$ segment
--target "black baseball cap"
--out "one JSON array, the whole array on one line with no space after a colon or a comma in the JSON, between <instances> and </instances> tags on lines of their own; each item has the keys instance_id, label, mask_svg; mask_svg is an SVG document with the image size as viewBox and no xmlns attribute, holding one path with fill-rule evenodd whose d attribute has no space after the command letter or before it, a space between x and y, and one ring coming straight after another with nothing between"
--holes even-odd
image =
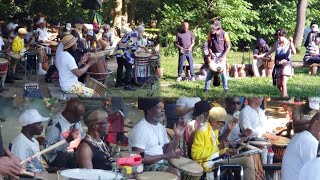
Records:
<instances>
[{"instance_id":1,"label":"black baseball cap","mask_svg":"<svg viewBox=\"0 0 320 180\"><path fill-rule=\"evenodd\" d=\"M197 117L198 116L206 112L210 112L209 111L212 107L212 106L209 102L205 100L200 100L202 101L197 102L194 107L194 111L193 116Z\"/></svg>"}]
</instances>

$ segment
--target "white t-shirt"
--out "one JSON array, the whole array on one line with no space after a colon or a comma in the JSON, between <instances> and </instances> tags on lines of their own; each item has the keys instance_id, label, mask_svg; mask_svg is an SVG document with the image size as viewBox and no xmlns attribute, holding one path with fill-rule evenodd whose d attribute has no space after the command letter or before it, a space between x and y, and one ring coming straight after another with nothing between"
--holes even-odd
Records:
<instances>
[{"instance_id":1,"label":"white t-shirt","mask_svg":"<svg viewBox=\"0 0 320 180\"><path fill-rule=\"evenodd\" d=\"M202 100L198 97L181 97L177 100L176 105L179 106L183 106L189 108L190 108L194 107L197 102L201 101ZM193 111L189 112L182 117L187 121L188 121L192 120L193 116Z\"/></svg>"},{"instance_id":2,"label":"white t-shirt","mask_svg":"<svg viewBox=\"0 0 320 180\"><path fill-rule=\"evenodd\" d=\"M78 82L78 78L72 71L73 69L77 69L78 67L74 58L69 52L65 51L62 51L59 56L56 57L56 64L55 64L58 70L59 74L59 80L60 86L63 91L70 91L71 88L73 83L77 83Z\"/></svg>"},{"instance_id":3,"label":"white t-shirt","mask_svg":"<svg viewBox=\"0 0 320 180\"><path fill-rule=\"evenodd\" d=\"M299 176L298 180L316 180L320 179L320 170L319 172L320 166L320 158L318 157L319 158L315 158L307 162L302 168L299 174Z\"/></svg>"},{"instance_id":4,"label":"white t-shirt","mask_svg":"<svg viewBox=\"0 0 320 180\"><path fill-rule=\"evenodd\" d=\"M39 32L39 36L38 40L41 41L48 41L49 39L49 34L46 28L40 29L42 28L37 28L37 30L35 31Z\"/></svg>"},{"instance_id":5,"label":"white t-shirt","mask_svg":"<svg viewBox=\"0 0 320 180\"><path fill-rule=\"evenodd\" d=\"M35 138L32 138L32 140L30 140L22 133L20 133L11 143L11 152L16 156L22 160L24 160L38 152L40 152L39 143ZM25 166L27 171L36 172L47 172L41 163L41 156L37 156L39 157L34 158L29 162L27 162Z\"/></svg>"},{"instance_id":6,"label":"white t-shirt","mask_svg":"<svg viewBox=\"0 0 320 180\"><path fill-rule=\"evenodd\" d=\"M244 130L248 128L252 130L254 132L250 135L253 137L261 137L263 133L264 133L267 131L265 125L267 119L263 110L259 107L258 106L258 111L250 107L252 106L247 105L241 110L239 118L240 122L239 123L241 130Z\"/></svg>"},{"instance_id":7,"label":"white t-shirt","mask_svg":"<svg viewBox=\"0 0 320 180\"><path fill-rule=\"evenodd\" d=\"M5 44L2 37L0 37L0 50L2 50L2 46Z\"/></svg>"},{"instance_id":8,"label":"white t-shirt","mask_svg":"<svg viewBox=\"0 0 320 180\"><path fill-rule=\"evenodd\" d=\"M306 130L302 132L295 135L291 140L285 151L282 162L281 172L283 180L293 180L297 179L301 169L302 169L303 165L312 159L316 157L318 145L319 141L308 131Z\"/></svg>"},{"instance_id":9,"label":"white t-shirt","mask_svg":"<svg viewBox=\"0 0 320 180\"><path fill-rule=\"evenodd\" d=\"M135 147L139 148L144 149L146 154L153 156L158 155L163 155L163 149L162 149L165 144L169 143L169 141L165 127L161 124L159 123L156 125L150 124L152 123L147 122L145 118L144 117L141 121L134 126L129 135L129 143L130 147Z\"/></svg>"}]
</instances>

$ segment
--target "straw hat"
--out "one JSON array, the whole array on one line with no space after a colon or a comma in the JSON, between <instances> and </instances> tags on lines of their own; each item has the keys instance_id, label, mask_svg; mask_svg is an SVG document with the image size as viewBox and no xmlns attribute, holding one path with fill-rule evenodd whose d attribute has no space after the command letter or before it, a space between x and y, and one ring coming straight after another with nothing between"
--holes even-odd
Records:
<instances>
[{"instance_id":1,"label":"straw hat","mask_svg":"<svg viewBox=\"0 0 320 180\"><path fill-rule=\"evenodd\" d=\"M71 47L77 42L78 38L77 38L70 34L68 34L64 36L62 40L62 43L64 47L64 49L67 49Z\"/></svg>"},{"instance_id":2,"label":"straw hat","mask_svg":"<svg viewBox=\"0 0 320 180\"><path fill-rule=\"evenodd\" d=\"M209 114L208 120L211 121L223 121L227 122L228 121L232 121L233 119L233 117L231 115L227 114L227 113L225 109L221 107L214 107L210 109Z\"/></svg>"},{"instance_id":3,"label":"straw hat","mask_svg":"<svg viewBox=\"0 0 320 180\"><path fill-rule=\"evenodd\" d=\"M24 28L19 28L18 31L19 34L24 34L24 35L28 33L26 29Z\"/></svg>"}]
</instances>

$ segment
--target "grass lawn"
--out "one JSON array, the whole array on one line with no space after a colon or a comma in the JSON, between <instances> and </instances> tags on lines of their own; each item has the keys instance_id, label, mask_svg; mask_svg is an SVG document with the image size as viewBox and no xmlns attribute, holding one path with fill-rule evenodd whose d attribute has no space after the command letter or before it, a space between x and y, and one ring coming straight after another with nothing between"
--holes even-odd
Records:
<instances>
[{"instance_id":1,"label":"grass lawn","mask_svg":"<svg viewBox=\"0 0 320 180\"><path fill-rule=\"evenodd\" d=\"M178 57L171 58L162 56L161 59L161 65L164 69L164 76L161 80L161 85L160 89L162 97L173 97L188 96L211 97L238 96L261 96L280 97L280 93L276 87L277 86L272 86L272 81L271 77L260 77L230 78L228 82L229 84L229 91L226 95L223 90L222 84L218 87L211 86L209 93L204 93L204 81L189 82L187 81L176 82L178 66ZM312 76L308 75L309 68L295 68L295 75L288 80L288 92L290 97L320 96L320 76ZM230 52L227 58L230 65L241 63L243 54L242 52ZM304 53L303 51L299 54L293 55L292 61L302 61ZM203 58L195 58L194 63L203 63ZM247 52L244 56L248 57Z\"/></svg>"}]
</instances>

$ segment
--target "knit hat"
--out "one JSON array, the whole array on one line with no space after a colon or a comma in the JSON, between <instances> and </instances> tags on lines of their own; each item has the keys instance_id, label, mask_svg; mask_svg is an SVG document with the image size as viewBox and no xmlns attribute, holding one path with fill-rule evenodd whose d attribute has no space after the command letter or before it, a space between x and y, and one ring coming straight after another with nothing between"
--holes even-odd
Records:
<instances>
[{"instance_id":1,"label":"knit hat","mask_svg":"<svg viewBox=\"0 0 320 180\"><path fill-rule=\"evenodd\" d=\"M212 106L209 102L205 100L200 100L202 101L197 102L194 107L194 111L193 116L197 117L198 116L206 112L210 112L209 111L212 107Z\"/></svg>"},{"instance_id":2,"label":"knit hat","mask_svg":"<svg viewBox=\"0 0 320 180\"><path fill-rule=\"evenodd\" d=\"M146 111L154 107L161 102L160 98L138 98L138 108L141 110Z\"/></svg>"}]
</instances>

